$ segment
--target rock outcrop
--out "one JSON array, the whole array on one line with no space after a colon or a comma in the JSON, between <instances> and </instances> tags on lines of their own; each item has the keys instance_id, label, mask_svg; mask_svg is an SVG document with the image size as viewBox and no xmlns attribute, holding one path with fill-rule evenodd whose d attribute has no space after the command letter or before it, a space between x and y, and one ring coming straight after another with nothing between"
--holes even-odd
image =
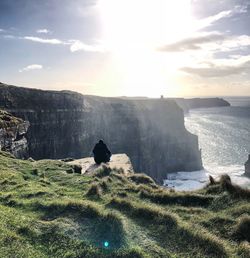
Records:
<instances>
[{"instance_id":1,"label":"rock outcrop","mask_svg":"<svg viewBox=\"0 0 250 258\"><path fill-rule=\"evenodd\" d=\"M28 122L21 119L13 116L7 112L2 110L0 110L0 150L7 151L13 154L15 157L20 158L27 158L28 156L28 147L27 140L25 137L26 134L29 126Z\"/></svg>"},{"instance_id":2,"label":"rock outcrop","mask_svg":"<svg viewBox=\"0 0 250 258\"><path fill-rule=\"evenodd\" d=\"M111 156L111 161L105 164L112 169L122 169L124 174L126 175L127 174L134 173L134 170L131 162L129 157L125 154L115 154ZM92 174L98 169L102 166L102 164L98 165L95 162L93 157L89 157L85 158L79 159L72 161L68 163L72 165L77 165L81 166L82 170L81 171L82 174L88 174L86 175Z\"/></svg>"},{"instance_id":3,"label":"rock outcrop","mask_svg":"<svg viewBox=\"0 0 250 258\"><path fill-rule=\"evenodd\" d=\"M36 159L51 158L55 159L69 157L78 158L91 156L92 149L97 140L104 139L112 153L126 153L130 158L135 171L146 173L161 183L168 172L200 170L202 166L201 155L198 146L198 137L185 130L183 110L173 100L163 99L144 99L140 100L86 96L74 92L64 91L46 91L16 87L1 84L0 89L0 107L4 108L17 116L29 121L31 125L27 135L30 156Z\"/></svg>"},{"instance_id":4,"label":"rock outcrop","mask_svg":"<svg viewBox=\"0 0 250 258\"><path fill-rule=\"evenodd\" d=\"M250 177L250 153L248 156L248 159L245 164L245 176Z\"/></svg>"}]
</instances>

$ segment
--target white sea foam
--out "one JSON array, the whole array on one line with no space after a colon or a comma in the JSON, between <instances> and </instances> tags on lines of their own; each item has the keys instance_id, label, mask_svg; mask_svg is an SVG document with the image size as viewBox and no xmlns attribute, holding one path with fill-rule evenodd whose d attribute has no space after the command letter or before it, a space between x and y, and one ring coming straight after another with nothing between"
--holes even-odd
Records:
<instances>
[{"instance_id":1,"label":"white sea foam","mask_svg":"<svg viewBox=\"0 0 250 258\"><path fill-rule=\"evenodd\" d=\"M250 107L224 107L220 108L215 108L192 110L190 112L185 118L185 127L192 133L198 135L199 142L199 146L202 150L202 157L204 168L204 170L191 172L182 172L167 174L163 183L169 187L173 187L178 190L193 190L205 186L208 181L208 176L211 175L217 179L223 174L228 174L234 183L241 185L245 187L250 187L250 179L244 176L244 165L250 152Z\"/></svg>"},{"instance_id":2,"label":"white sea foam","mask_svg":"<svg viewBox=\"0 0 250 258\"><path fill-rule=\"evenodd\" d=\"M218 180L222 174L228 174L231 178L233 183L240 185L244 187L250 187L250 179L244 176L244 167L236 165L235 166L231 165L232 166L224 166L214 167L198 171L188 172L180 172L167 174L167 178L164 182L164 186L168 187L173 188L180 191L189 191L202 188L208 183L208 179L209 175L213 176L214 178Z\"/></svg>"}]
</instances>

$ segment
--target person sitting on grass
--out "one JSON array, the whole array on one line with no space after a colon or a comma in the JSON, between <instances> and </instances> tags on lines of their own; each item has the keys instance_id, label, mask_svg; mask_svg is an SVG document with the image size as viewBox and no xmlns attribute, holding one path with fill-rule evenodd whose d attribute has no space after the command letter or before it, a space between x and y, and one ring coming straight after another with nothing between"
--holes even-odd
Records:
<instances>
[{"instance_id":1,"label":"person sitting on grass","mask_svg":"<svg viewBox=\"0 0 250 258\"><path fill-rule=\"evenodd\" d=\"M109 149L108 149L106 145L103 141L104 140L99 140L99 141L95 146L93 150L94 158L96 164L101 164L102 162L104 163L109 162L111 157L111 153Z\"/></svg>"}]
</instances>

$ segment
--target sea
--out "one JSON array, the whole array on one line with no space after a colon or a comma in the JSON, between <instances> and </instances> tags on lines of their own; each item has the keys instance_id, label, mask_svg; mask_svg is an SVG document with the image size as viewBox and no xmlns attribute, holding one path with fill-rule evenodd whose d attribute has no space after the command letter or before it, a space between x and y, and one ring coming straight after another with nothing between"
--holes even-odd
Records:
<instances>
[{"instance_id":1,"label":"sea","mask_svg":"<svg viewBox=\"0 0 250 258\"><path fill-rule=\"evenodd\" d=\"M229 175L234 183L238 184L244 187L250 188L250 178L244 177L244 164L247 160L250 153L250 97L223 97L232 105L227 107L222 107L195 109L189 111L189 113L185 114L185 126L188 131L198 136L199 143L202 153L203 170L190 172L180 172L168 174L166 180L164 180L164 185L174 188L177 190L193 190L201 188L207 184L209 174L216 178L225 173Z\"/></svg>"}]
</instances>

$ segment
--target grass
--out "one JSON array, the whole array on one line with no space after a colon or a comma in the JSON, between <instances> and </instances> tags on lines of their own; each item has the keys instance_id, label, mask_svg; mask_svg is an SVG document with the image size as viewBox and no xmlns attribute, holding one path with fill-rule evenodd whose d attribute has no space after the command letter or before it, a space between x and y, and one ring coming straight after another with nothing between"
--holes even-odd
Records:
<instances>
[{"instance_id":1,"label":"grass","mask_svg":"<svg viewBox=\"0 0 250 258\"><path fill-rule=\"evenodd\" d=\"M211 183L201 190L192 192L177 192L157 186L150 177L142 174L136 174L127 176L121 171L104 167L95 176L82 176L66 162L49 160L31 161L18 160L8 153L0 152L0 257L55 258L67 257L78 258L87 257L128 258L173 257L178 258L187 257L191 258L218 257L250 257L249 232L249 216L250 212L249 191L233 184L228 176L223 176L220 181L210 179Z\"/></svg>"},{"instance_id":2,"label":"grass","mask_svg":"<svg viewBox=\"0 0 250 258\"><path fill-rule=\"evenodd\" d=\"M99 178L103 178L104 177L109 176L112 171L110 167L109 167L104 164L103 164L101 168L96 171L95 176Z\"/></svg>"},{"instance_id":3,"label":"grass","mask_svg":"<svg viewBox=\"0 0 250 258\"><path fill-rule=\"evenodd\" d=\"M150 177L144 174L140 174L139 173L131 175L129 177L130 181L131 180L137 184L150 184L155 185L155 184L154 180Z\"/></svg>"},{"instance_id":4,"label":"grass","mask_svg":"<svg viewBox=\"0 0 250 258\"><path fill-rule=\"evenodd\" d=\"M6 111L0 110L0 128L2 128L6 129L6 130L16 126L23 122L22 119L15 117Z\"/></svg>"},{"instance_id":5,"label":"grass","mask_svg":"<svg viewBox=\"0 0 250 258\"><path fill-rule=\"evenodd\" d=\"M250 242L250 216L248 215L244 215L246 216L241 217L238 222L235 228L235 233L236 237L240 240L245 240L249 242Z\"/></svg>"},{"instance_id":6,"label":"grass","mask_svg":"<svg viewBox=\"0 0 250 258\"><path fill-rule=\"evenodd\" d=\"M86 196L95 197L100 198L102 193L102 189L99 183L92 183L90 187L86 194Z\"/></svg>"},{"instance_id":7,"label":"grass","mask_svg":"<svg viewBox=\"0 0 250 258\"><path fill-rule=\"evenodd\" d=\"M176 226L177 222L177 220L174 215L170 213L159 208L155 208L145 204L141 205L133 202L117 198L113 198L110 202L110 206L114 207L128 213L132 216L148 220L153 220L160 224L164 224L165 226L170 227Z\"/></svg>"},{"instance_id":8,"label":"grass","mask_svg":"<svg viewBox=\"0 0 250 258\"><path fill-rule=\"evenodd\" d=\"M221 188L225 190L235 197L238 197L248 199L250 200L250 190L242 188L237 185L232 184L230 177L226 174L224 175L222 175L222 177L220 179Z\"/></svg>"},{"instance_id":9,"label":"grass","mask_svg":"<svg viewBox=\"0 0 250 258\"><path fill-rule=\"evenodd\" d=\"M185 193L165 192L155 192L142 190L140 193L140 197L143 199L148 199L155 203L172 205L191 206L196 206L200 207L203 206L207 206L212 202L213 198L213 196L207 195L203 195L195 193Z\"/></svg>"}]
</instances>

